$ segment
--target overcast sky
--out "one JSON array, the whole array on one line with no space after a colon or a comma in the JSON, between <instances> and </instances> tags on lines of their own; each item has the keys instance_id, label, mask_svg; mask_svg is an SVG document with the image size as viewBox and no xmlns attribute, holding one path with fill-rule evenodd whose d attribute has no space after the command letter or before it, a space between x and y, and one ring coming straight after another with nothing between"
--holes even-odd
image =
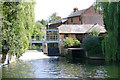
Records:
<instances>
[{"instance_id":1,"label":"overcast sky","mask_svg":"<svg viewBox=\"0 0 120 80\"><path fill-rule=\"evenodd\" d=\"M57 16L61 16L63 18L67 17L73 10L73 8L77 7L79 10L88 8L89 7L93 4L95 0L36 0L35 11L35 21L43 19L46 19L44 20L48 19L48 17L53 13L55 12L59 15Z\"/></svg>"}]
</instances>

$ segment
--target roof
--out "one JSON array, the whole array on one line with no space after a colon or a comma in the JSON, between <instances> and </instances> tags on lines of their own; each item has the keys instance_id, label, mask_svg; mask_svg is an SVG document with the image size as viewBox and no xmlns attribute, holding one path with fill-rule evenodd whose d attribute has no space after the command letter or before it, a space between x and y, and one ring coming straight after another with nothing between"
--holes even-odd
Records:
<instances>
[{"instance_id":1,"label":"roof","mask_svg":"<svg viewBox=\"0 0 120 80\"><path fill-rule=\"evenodd\" d=\"M42 30L46 30L46 27L41 27Z\"/></svg>"},{"instance_id":2,"label":"roof","mask_svg":"<svg viewBox=\"0 0 120 80\"><path fill-rule=\"evenodd\" d=\"M85 12L87 9L82 9L84 10L79 10L75 12L74 12L70 15L67 17L73 17L78 16Z\"/></svg>"},{"instance_id":3,"label":"roof","mask_svg":"<svg viewBox=\"0 0 120 80\"><path fill-rule=\"evenodd\" d=\"M71 17L79 16L83 14L81 13L83 13L89 9L89 8L94 7L93 5L91 6L90 7L86 9L78 10L77 11L72 13L72 14L68 16L68 18Z\"/></svg>"},{"instance_id":4,"label":"roof","mask_svg":"<svg viewBox=\"0 0 120 80\"><path fill-rule=\"evenodd\" d=\"M100 33L104 33L108 31L105 29L106 28L98 24L95 25L90 29L86 32L91 32L96 29L100 31Z\"/></svg>"},{"instance_id":5,"label":"roof","mask_svg":"<svg viewBox=\"0 0 120 80\"><path fill-rule=\"evenodd\" d=\"M58 19L53 21L50 23L48 24L51 25L52 24L63 23L68 20L66 19L68 18L61 18L63 19Z\"/></svg>"},{"instance_id":6,"label":"roof","mask_svg":"<svg viewBox=\"0 0 120 80\"><path fill-rule=\"evenodd\" d=\"M59 33L85 33L92 32L93 29L99 29L100 31L100 33L105 33L106 31L106 29L104 27L97 24L84 24L80 25L62 25L58 27L59 31Z\"/></svg>"}]
</instances>

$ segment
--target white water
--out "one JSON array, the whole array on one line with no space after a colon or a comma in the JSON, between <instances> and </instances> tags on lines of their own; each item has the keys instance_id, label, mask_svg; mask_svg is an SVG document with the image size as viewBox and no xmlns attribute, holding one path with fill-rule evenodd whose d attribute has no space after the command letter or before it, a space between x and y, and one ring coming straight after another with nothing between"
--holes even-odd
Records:
<instances>
[{"instance_id":1,"label":"white water","mask_svg":"<svg viewBox=\"0 0 120 80\"><path fill-rule=\"evenodd\" d=\"M34 50L29 50L27 51L18 59L27 61L32 60L40 59L47 58L51 58L49 56L45 55L42 51Z\"/></svg>"}]
</instances>

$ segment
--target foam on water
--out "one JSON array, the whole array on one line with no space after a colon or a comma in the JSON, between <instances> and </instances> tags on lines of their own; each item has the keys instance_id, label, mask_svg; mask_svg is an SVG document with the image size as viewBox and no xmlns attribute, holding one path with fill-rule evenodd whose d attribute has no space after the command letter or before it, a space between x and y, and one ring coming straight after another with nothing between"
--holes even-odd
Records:
<instances>
[{"instance_id":1,"label":"foam on water","mask_svg":"<svg viewBox=\"0 0 120 80\"><path fill-rule=\"evenodd\" d=\"M50 57L46 55L42 52L37 50L29 50L27 51L18 59L23 60L27 61L26 60L28 61L29 60L41 59L46 58L50 58Z\"/></svg>"}]
</instances>

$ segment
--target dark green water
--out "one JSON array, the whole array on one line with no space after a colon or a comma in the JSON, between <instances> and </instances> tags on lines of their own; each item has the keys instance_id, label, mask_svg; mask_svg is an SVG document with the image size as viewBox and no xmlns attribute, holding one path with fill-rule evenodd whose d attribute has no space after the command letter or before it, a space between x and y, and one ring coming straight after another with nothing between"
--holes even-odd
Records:
<instances>
[{"instance_id":1,"label":"dark green water","mask_svg":"<svg viewBox=\"0 0 120 80\"><path fill-rule=\"evenodd\" d=\"M2 67L0 67L0 80L1 80L2 76Z\"/></svg>"},{"instance_id":2,"label":"dark green water","mask_svg":"<svg viewBox=\"0 0 120 80\"><path fill-rule=\"evenodd\" d=\"M2 67L2 78L118 78L118 64L117 62L111 63L107 63L102 60L103 61L99 60L98 61L94 60L82 60L75 62L72 63L67 60L65 59L67 58L61 57L51 57L49 58L42 59L27 61L18 61Z\"/></svg>"}]
</instances>

